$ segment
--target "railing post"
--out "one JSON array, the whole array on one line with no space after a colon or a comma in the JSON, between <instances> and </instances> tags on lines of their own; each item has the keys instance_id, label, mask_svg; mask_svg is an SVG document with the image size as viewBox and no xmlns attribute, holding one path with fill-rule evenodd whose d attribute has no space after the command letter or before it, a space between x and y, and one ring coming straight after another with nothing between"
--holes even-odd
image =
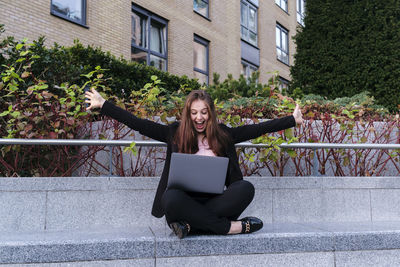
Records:
<instances>
[{"instance_id":1,"label":"railing post","mask_svg":"<svg viewBox=\"0 0 400 267\"><path fill-rule=\"evenodd\" d=\"M315 176L320 176L319 169L319 163L317 159L316 149L314 147L313 152L313 168L312 175Z\"/></svg>"},{"instance_id":2,"label":"railing post","mask_svg":"<svg viewBox=\"0 0 400 267\"><path fill-rule=\"evenodd\" d=\"M112 171L112 152L113 146L109 146L109 175L110 177L113 176Z\"/></svg>"}]
</instances>

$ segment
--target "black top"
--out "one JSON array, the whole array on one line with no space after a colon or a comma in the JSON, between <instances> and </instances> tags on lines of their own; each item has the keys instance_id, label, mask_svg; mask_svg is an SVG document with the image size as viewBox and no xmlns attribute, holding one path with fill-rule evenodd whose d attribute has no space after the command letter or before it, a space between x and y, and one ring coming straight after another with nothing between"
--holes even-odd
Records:
<instances>
[{"instance_id":1,"label":"black top","mask_svg":"<svg viewBox=\"0 0 400 267\"><path fill-rule=\"evenodd\" d=\"M164 212L161 206L161 197L166 189L168 178L171 154L173 152L178 152L178 146L172 143L174 135L179 125L179 122L175 122L168 125L158 123L145 119L140 119L129 112L114 105L107 100L102 107L101 113L111 117L144 135L155 140L167 143L167 150L165 163L153 204L152 215L159 218L163 216ZM241 172L235 147L235 144L256 138L266 133L274 132L296 126L295 120L293 116L287 116L285 117L271 120L255 124L246 125L233 128L227 126L223 124L218 124L231 138L229 145L225 149L224 156L229 157L229 163L227 177L225 184L227 186L236 181L243 179L243 175Z\"/></svg>"}]
</instances>

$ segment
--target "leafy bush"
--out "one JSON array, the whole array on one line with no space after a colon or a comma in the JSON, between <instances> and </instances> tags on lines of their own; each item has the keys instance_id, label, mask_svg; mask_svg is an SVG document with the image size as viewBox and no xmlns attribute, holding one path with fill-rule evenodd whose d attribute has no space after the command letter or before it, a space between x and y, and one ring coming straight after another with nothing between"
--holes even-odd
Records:
<instances>
[{"instance_id":1,"label":"leafy bush","mask_svg":"<svg viewBox=\"0 0 400 267\"><path fill-rule=\"evenodd\" d=\"M399 136L393 134L399 125L399 117L371 108L374 104L373 99L366 94L359 94L352 98L339 100L340 105L330 101L321 104L320 97L313 101L309 99L304 102L303 110L306 121L304 127L298 127L263 136L254 140L255 143L270 144L264 149L242 148L238 149L240 163L244 175L260 175L262 170L266 170L272 175L285 176L285 171L290 163L295 169L295 175L311 175L313 167L313 158L316 157L320 165L319 172L323 174L330 174L342 176L356 176L385 175L388 167L400 172L399 155L398 151L390 151L366 149L361 152L357 150L337 150L333 149L319 150L314 155L311 150L303 149L291 150L278 148L279 144L297 141L302 142L360 143L396 143ZM216 102L219 120L232 126L238 126L258 121L264 118L273 118L291 114L295 106L294 101L273 91L269 98L255 97L250 98L240 97ZM141 94L136 94L132 102L135 103L129 111L145 117L151 117L151 114L155 114L165 122L166 114L178 114L179 110L175 110L171 113L161 107L169 106L170 98L159 98L155 95L160 92L158 86L161 82L154 76L152 82L148 84ZM146 109L138 108L143 106L147 106Z\"/></svg>"},{"instance_id":2,"label":"leafy bush","mask_svg":"<svg viewBox=\"0 0 400 267\"><path fill-rule=\"evenodd\" d=\"M378 112L388 113L389 112L387 108L386 108L382 105L377 105L374 97L370 96L369 92L365 91L350 97L344 97L333 100L333 104L334 103L340 106L348 106L346 107L353 106L360 106L372 108Z\"/></svg>"},{"instance_id":3,"label":"leafy bush","mask_svg":"<svg viewBox=\"0 0 400 267\"><path fill-rule=\"evenodd\" d=\"M381 1L382 0L360 1L332 0L308 0L307 5L307 13L304 20L305 26L295 35L296 48L295 63L291 70L292 80L291 89L300 88L304 94L317 94L332 99L345 96L350 97L362 91L367 91L376 98L376 103L384 106L393 112L398 110L400 102L400 62L399 58L400 44L400 29L400 9L396 8L399 4L397 0Z\"/></svg>"},{"instance_id":4,"label":"leafy bush","mask_svg":"<svg viewBox=\"0 0 400 267\"><path fill-rule=\"evenodd\" d=\"M329 101L325 97L318 95L312 94L308 94L304 96L303 97L301 100L306 103L309 102L314 103L325 104Z\"/></svg>"},{"instance_id":5,"label":"leafy bush","mask_svg":"<svg viewBox=\"0 0 400 267\"><path fill-rule=\"evenodd\" d=\"M109 95L115 95L120 103L126 103L131 93L144 87L154 74L163 78L164 83L159 84L162 93L176 100L170 104L170 112L177 108L176 103L182 102L181 92L186 91L188 86L195 88L201 87L196 80L175 76L141 64L131 63L116 58L98 48L84 47L79 42L75 42L74 46L66 48L56 44L50 48L44 47L44 36L30 44L25 40L17 41L12 37L7 37L0 42L0 136L4 138L33 138L37 139L48 138L66 139L71 138L87 138L94 135L91 120L98 119L98 116L90 116L84 111L83 96L83 91L86 86L93 87ZM95 160L96 152L105 149L104 147L92 147L86 150L80 147L58 146L6 146L1 148L0 167L0 176L69 176L90 158ZM103 78L103 70L97 64L107 67L107 76L113 78ZM0 34L4 28L0 26Z\"/></svg>"},{"instance_id":6,"label":"leafy bush","mask_svg":"<svg viewBox=\"0 0 400 267\"><path fill-rule=\"evenodd\" d=\"M36 78L32 72L32 67L38 56L33 54L31 49L35 44L18 43L13 48L19 56L17 60L8 66L4 65L1 74L0 91L2 96L0 103L0 122L0 136L7 138L35 139L52 138L66 138L71 139L76 137L81 127L88 121L89 115L84 111L83 86L63 84L57 88L58 94L51 93L48 84L44 81ZM6 146L1 148L0 173L5 176L23 175L32 176L41 175L45 176L62 175L70 175L73 168L82 163L85 156L77 153L77 149L58 146L54 147L44 146L31 147L27 146ZM100 71L99 67L95 72Z\"/></svg>"},{"instance_id":7,"label":"leafy bush","mask_svg":"<svg viewBox=\"0 0 400 267\"><path fill-rule=\"evenodd\" d=\"M228 74L228 76L222 83L219 81L220 75L216 73L213 73L213 84L209 85L207 88L208 93L215 99L226 100L231 98L248 97L258 96L263 97L269 97L272 93L273 90L278 90L279 86L279 81L277 73L274 73L270 79L269 78L268 84L262 84L258 82L259 77L260 73L256 71L252 73L251 77L246 78L242 75L240 75L239 79L235 80L231 74Z\"/></svg>"},{"instance_id":8,"label":"leafy bush","mask_svg":"<svg viewBox=\"0 0 400 267\"><path fill-rule=\"evenodd\" d=\"M195 89L200 88L200 84L195 80L183 76L181 77L164 72L152 67L134 62L128 62L123 59L119 59L107 52L103 52L100 48L89 46L85 47L76 40L72 47L65 47L55 44L50 49L44 46L44 37L40 37L31 48L31 53L39 57L35 59L35 63L31 67L32 77L45 81L53 91L54 86L67 81L71 84L83 85L86 81L81 75L83 73L88 73L98 66L108 70L108 75L113 78L107 81L107 85L111 90L112 94L124 99L128 98L132 90L139 90L149 81L151 76L155 75L163 80L163 86L166 92L173 92L179 89L183 85ZM18 59L19 55L19 51L15 48L20 42L16 42L13 37L9 37L0 42L0 71L3 71L1 65L10 65ZM33 80L30 78L25 82L28 84L33 84ZM26 43L25 39L22 43Z\"/></svg>"}]
</instances>

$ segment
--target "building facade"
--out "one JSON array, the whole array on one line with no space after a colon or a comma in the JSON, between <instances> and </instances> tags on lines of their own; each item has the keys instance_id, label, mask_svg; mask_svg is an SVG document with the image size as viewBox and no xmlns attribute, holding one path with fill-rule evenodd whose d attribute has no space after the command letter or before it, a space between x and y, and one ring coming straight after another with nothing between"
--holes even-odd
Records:
<instances>
[{"instance_id":1,"label":"building facade","mask_svg":"<svg viewBox=\"0 0 400 267\"><path fill-rule=\"evenodd\" d=\"M219 73L222 80L230 74L237 79L241 73L248 77L255 69L260 71L260 82L266 83L272 72L277 70L283 82L290 80L289 66L293 63L295 47L292 37L301 26L304 13L304 0L149 0L137 0L133 1L121 0L106 1L102 0L39 0L35 1L21 0L0 0L0 24L5 24L5 32L3 36L14 36L17 40L25 38L35 40L43 34L46 38L46 45L50 46L55 42L61 45L70 46L76 38L83 44L96 46L117 56L151 65L174 74L197 78L204 83L212 83L212 73Z\"/></svg>"}]
</instances>

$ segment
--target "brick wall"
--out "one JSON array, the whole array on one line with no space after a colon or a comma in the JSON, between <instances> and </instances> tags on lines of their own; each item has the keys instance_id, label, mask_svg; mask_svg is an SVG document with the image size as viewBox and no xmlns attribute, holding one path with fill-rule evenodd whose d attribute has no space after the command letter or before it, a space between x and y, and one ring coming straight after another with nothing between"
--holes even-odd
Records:
<instances>
[{"instance_id":1,"label":"brick wall","mask_svg":"<svg viewBox=\"0 0 400 267\"><path fill-rule=\"evenodd\" d=\"M193 2L187 0L165 1L158 1L138 0L134 3L139 5L168 20L168 70L175 74L193 76L193 38L195 34L210 41L209 50L209 63L210 81L212 81L212 72L218 72L222 78L226 77L228 73L233 73L237 78L240 73L240 19L240 5L232 5L229 0L210 1L210 21L204 18L193 11Z\"/></svg>"},{"instance_id":2,"label":"brick wall","mask_svg":"<svg viewBox=\"0 0 400 267\"><path fill-rule=\"evenodd\" d=\"M105 1L105 0L94 1L87 0L87 24L88 28L86 28L50 14L50 0L38 0L34 1L26 0L0 0L0 24L5 24L5 31L4 36L10 35L14 36L18 39L27 38L32 41L42 35L46 35L46 45L51 45L56 42L62 45L68 46L72 45L74 40L78 39L85 45L89 44L102 47L104 50L109 51L117 56L122 55L128 59L130 55L130 18L131 2L122 0Z\"/></svg>"},{"instance_id":3,"label":"brick wall","mask_svg":"<svg viewBox=\"0 0 400 267\"><path fill-rule=\"evenodd\" d=\"M259 31L260 63L260 74L268 76L266 72L279 71L279 76L291 81L289 67L285 64L277 60L276 47L276 24L278 23L287 29L289 33L289 63L291 66L294 62L295 46L292 36L296 34L296 29L299 25L296 18L296 0L288 0L288 12L283 11L273 0L269 1L260 1L259 12ZM268 77L264 77L264 81Z\"/></svg>"},{"instance_id":4,"label":"brick wall","mask_svg":"<svg viewBox=\"0 0 400 267\"><path fill-rule=\"evenodd\" d=\"M210 41L209 52L209 59L210 81L212 81L212 72L218 72L223 80L230 72L236 79L240 74L241 70L240 41L240 1L224 0L210 1L210 21L204 18L193 11L193 2L189 0L136 0L134 3L168 20L168 71L175 74L193 77L193 36L196 34ZM100 47L119 57L130 59L131 20L131 1L123 0L106 1L102 0L87 0L87 28L70 22L50 14L50 0L31 1L27 0L0 0L0 24L5 24L6 33L2 36L12 35L18 39L27 38L34 41L41 35L46 35L46 45L51 45L55 42L67 46L72 45L74 39L78 39L85 45L89 44ZM258 33L260 53L260 62L261 82L266 83L270 75L266 72L279 71L281 76L290 81L289 67L276 59L275 32L275 26L277 21L289 30L289 36L296 34L296 0L288 0L289 13L283 11L271 0L260 0L258 14ZM292 38L290 38L289 49L290 55L290 64L293 64L293 56L295 48Z\"/></svg>"}]
</instances>

